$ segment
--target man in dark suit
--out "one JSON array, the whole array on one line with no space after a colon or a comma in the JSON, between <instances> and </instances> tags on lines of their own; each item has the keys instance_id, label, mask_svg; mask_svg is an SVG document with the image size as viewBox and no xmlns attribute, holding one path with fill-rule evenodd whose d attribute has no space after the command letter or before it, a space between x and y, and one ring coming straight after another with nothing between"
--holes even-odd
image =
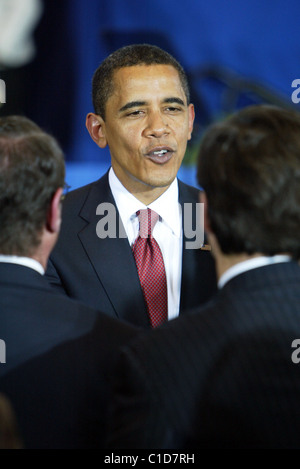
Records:
<instances>
[{"instance_id":1,"label":"man in dark suit","mask_svg":"<svg viewBox=\"0 0 300 469\"><path fill-rule=\"evenodd\" d=\"M61 200L65 173L63 155L56 141L25 117L12 116L0 119L0 337L1 341L0 372L0 391L9 399L15 412L24 448L99 448L103 443L106 426L106 412L108 392L108 376L114 364L117 348L136 334L136 328L110 318L53 291L43 276L49 254L57 239L61 221Z\"/></svg>"},{"instance_id":2,"label":"man in dark suit","mask_svg":"<svg viewBox=\"0 0 300 469\"><path fill-rule=\"evenodd\" d=\"M108 447L117 448L163 448L167 449L234 448L300 448L300 382L298 350L300 327L300 270L297 260L300 256L300 118L298 113L266 105L249 107L238 112L223 123L215 124L204 136L199 156L198 179L204 189L205 225L216 261L219 292L208 304L170 322L124 348L118 370Z\"/></svg>"},{"instance_id":3,"label":"man in dark suit","mask_svg":"<svg viewBox=\"0 0 300 469\"><path fill-rule=\"evenodd\" d=\"M68 194L64 203L64 216L60 238L48 264L47 276L51 284L71 297L79 299L93 307L100 307L106 314L146 327L150 326L147 303L144 298L132 250L138 235L138 211L149 208L159 214L159 219L152 233L160 247L164 261L167 283L168 320L176 317L181 310L200 304L209 299L216 290L216 278L214 261L207 247L198 241L195 226L195 212L199 191L177 180L176 175L184 156L187 142L191 137L194 118L194 108L190 102L187 78L180 64L169 54L154 45L130 45L117 50L103 61L94 74L92 94L95 113L88 113L86 125L91 137L100 148L109 146L111 157L111 169L100 180Z\"/></svg>"}]
</instances>

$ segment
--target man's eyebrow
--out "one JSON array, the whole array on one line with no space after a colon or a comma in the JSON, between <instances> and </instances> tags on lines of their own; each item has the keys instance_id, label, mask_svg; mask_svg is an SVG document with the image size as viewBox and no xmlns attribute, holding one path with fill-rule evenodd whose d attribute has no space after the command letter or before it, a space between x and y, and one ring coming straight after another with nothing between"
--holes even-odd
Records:
<instances>
[{"instance_id":1,"label":"man's eyebrow","mask_svg":"<svg viewBox=\"0 0 300 469\"><path fill-rule=\"evenodd\" d=\"M146 101L132 101L127 103L119 109L119 112L123 112L130 109L147 105L149 103ZM168 104L176 103L180 105L185 106L185 105L184 101L180 98L176 97L168 97L170 98L165 98L163 101L163 103L170 103Z\"/></svg>"},{"instance_id":2,"label":"man's eyebrow","mask_svg":"<svg viewBox=\"0 0 300 469\"><path fill-rule=\"evenodd\" d=\"M129 102L119 109L119 112L122 112L132 108L143 106L147 104L147 102L145 101L131 101L133 102Z\"/></svg>"},{"instance_id":3,"label":"man's eyebrow","mask_svg":"<svg viewBox=\"0 0 300 469\"><path fill-rule=\"evenodd\" d=\"M176 103L180 105L185 106L185 105L184 101L180 98L176 97L170 97L163 100L164 104L165 103L173 104L171 103Z\"/></svg>"}]
</instances>

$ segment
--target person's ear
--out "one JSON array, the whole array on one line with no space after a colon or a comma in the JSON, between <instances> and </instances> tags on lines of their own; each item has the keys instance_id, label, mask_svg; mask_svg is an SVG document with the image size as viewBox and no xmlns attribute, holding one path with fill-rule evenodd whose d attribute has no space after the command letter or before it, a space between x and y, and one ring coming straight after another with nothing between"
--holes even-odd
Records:
<instances>
[{"instance_id":1,"label":"person's ear","mask_svg":"<svg viewBox=\"0 0 300 469\"><path fill-rule=\"evenodd\" d=\"M193 104L189 104L188 108L189 128L188 140L190 140L192 135L194 121L195 117L195 113L194 106Z\"/></svg>"},{"instance_id":2,"label":"person's ear","mask_svg":"<svg viewBox=\"0 0 300 469\"><path fill-rule=\"evenodd\" d=\"M91 137L96 144L101 148L105 148L107 144L106 134L105 129L105 123L102 117L98 115L93 113L89 113L86 118L86 127Z\"/></svg>"},{"instance_id":3,"label":"person's ear","mask_svg":"<svg viewBox=\"0 0 300 469\"><path fill-rule=\"evenodd\" d=\"M211 232L211 228L210 223L208 212L208 202L206 194L204 191L200 191L199 198L200 203L203 203L204 205L204 229L206 233L210 233Z\"/></svg>"},{"instance_id":4,"label":"person's ear","mask_svg":"<svg viewBox=\"0 0 300 469\"><path fill-rule=\"evenodd\" d=\"M46 226L47 230L51 233L57 233L60 231L61 221L61 199L63 191L63 189L59 188L55 193L52 199L48 210L47 217L47 222Z\"/></svg>"}]
</instances>

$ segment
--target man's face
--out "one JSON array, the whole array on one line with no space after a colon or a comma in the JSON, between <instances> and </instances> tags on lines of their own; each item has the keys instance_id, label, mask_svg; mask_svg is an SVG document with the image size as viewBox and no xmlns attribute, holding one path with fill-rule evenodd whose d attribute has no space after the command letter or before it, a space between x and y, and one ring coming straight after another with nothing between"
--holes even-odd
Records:
<instances>
[{"instance_id":1,"label":"man's face","mask_svg":"<svg viewBox=\"0 0 300 469\"><path fill-rule=\"evenodd\" d=\"M176 176L185 154L187 142L191 137L194 118L193 104L187 105L186 98L177 71L170 65L152 65L150 66L133 66L120 69L114 74L114 91L106 103L106 117L102 127L103 136L110 149L112 166L117 176L124 186L139 199L149 203L163 193L169 186Z\"/></svg>"}]
</instances>

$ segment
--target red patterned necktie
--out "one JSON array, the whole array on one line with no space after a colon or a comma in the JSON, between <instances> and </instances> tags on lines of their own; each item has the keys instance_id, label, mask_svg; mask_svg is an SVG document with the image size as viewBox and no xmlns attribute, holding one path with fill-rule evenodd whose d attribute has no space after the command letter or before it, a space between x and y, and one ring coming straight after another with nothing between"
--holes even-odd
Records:
<instances>
[{"instance_id":1,"label":"red patterned necktie","mask_svg":"<svg viewBox=\"0 0 300 469\"><path fill-rule=\"evenodd\" d=\"M166 276L163 257L159 245L152 235L153 229L159 217L157 213L149 209L145 209L137 212L140 225L139 235L133 246L133 252L144 297L146 303L151 325L154 328L167 321L168 317L167 287Z\"/></svg>"}]
</instances>

